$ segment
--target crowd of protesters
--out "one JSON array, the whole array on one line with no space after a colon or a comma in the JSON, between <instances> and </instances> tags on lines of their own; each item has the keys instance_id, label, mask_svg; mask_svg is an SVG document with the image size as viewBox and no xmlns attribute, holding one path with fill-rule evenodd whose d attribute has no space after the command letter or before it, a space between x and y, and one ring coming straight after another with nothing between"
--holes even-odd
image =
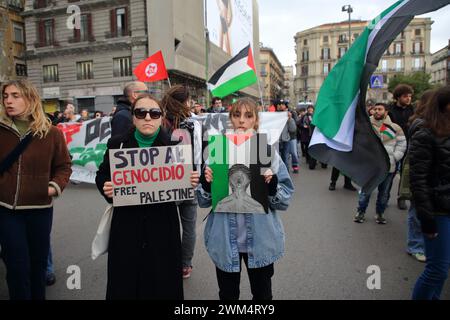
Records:
<instances>
[{"instance_id":1,"label":"crowd of protesters","mask_svg":"<svg viewBox=\"0 0 450 320\"><path fill-rule=\"evenodd\" d=\"M119 99L111 116L111 138L108 142L108 149L166 146L185 141L194 144L194 133L199 122L191 120L206 113L228 113L235 134L254 135L259 128L259 111L276 111L287 113L287 122L280 135L279 154L272 155L272 167L264 173L269 205L268 214L264 215L230 211L223 214L209 214L204 233L206 249L215 265L220 300L238 300L242 262L247 266L253 299L272 300L272 280L275 262L284 255L284 232L278 212L288 208L294 187L290 173L297 175L302 161L313 171L318 163L307 152L314 130L314 105L299 109L290 107L288 101L278 100L270 107L266 108L250 99L240 99L225 107L221 98L214 97L209 109L192 100L186 87L177 85L168 90L160 101L148 93L148 87L140 81L125 85L123 97ZM62 133L53 126L62 123L78 123L106 116L103 112L83 109L77 114L73 105L68 104L63 111L45 115L36 87L26 80L6 82L3 86L0 107L0 236L1 254L7 270L7 283L11 299L45 299L45 285L49 283L47 270L51 261L50 237L53 209L52 199L61 195L71 175L71 160ZM375 101L367 105L367 115L390 160L389 172L378 187L375 222L382 225L388 222L385 216L395 176L400 173L399 189L395 190L398 209L405 210L409 199L407 253L426 264L424 272L418 279L413 292L413 299L439 299L450 265L450 87L445 87L426 92L416 105L412 104L413 89L407 85L399 85L393 92L394 102L389 105ZM211 186L215 172L207 165L193 165L190 180L198 195L195 200L169 203L115 208L111 225L107 273L106 299L183 299L183 279L189 278L192 272L196 238L197 207L211 207ZM96 176L98 190L108 203L112 202L113 186L111 180L108 150ZM352 221L364 224L371 194L359 191L357 211ZM349 177L333 167L329 189L334 192L339 175L344 175L344 189L356 191ZM170 136L181 129L189 134L174 141ZM240 168L240 179L248 181L245 168ZM230 169L230 176L236 173Z\"/></svg>"}]
</instances>

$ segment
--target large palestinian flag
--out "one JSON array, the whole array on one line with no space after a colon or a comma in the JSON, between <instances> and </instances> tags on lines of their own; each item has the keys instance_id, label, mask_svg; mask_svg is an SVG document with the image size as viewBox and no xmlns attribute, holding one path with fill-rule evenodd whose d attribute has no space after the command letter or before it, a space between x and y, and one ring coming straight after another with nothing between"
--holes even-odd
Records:
<instances>
[{"instance_id":1,"label":"large palestinian flag","mask_svg":"<svg viewBox=\"0 0 450 320\"><path fill-rule=\"evenodd\" d=\"M209 137L208 151L208 165L213 171L214 175L214 179L211 186L212 200L212 208L217 213L268 213L268 189L263 176L266 170L270 168L272 163L271 151L268 147L268 142L267 135L263 134L255 134L251 135L241 134L228 134L224 135L215 135Z\"/></svg>"},{"instance_id":2,"label":"large palestinian flag","mask_svg":"<svg viewBox=\"0 0 450 320\"><path fill-rule=\"evenodd\" d=\"M350 49L336 65L332 70L321 87L317 101L313 122L316 127L309 148L310 155L320 161L332 165L348 176L358 184L362 186L364 191L371 191L383 180L389 169L389 159L380 140L373 131L368 117L365 110L365 100L370 77L376 69L383 54L396 37L404 30L415 16L434 11L450 3L450 0L402 0L396 2L373 20L369 24L363 32L356 40Z\"/></svg>"},{"instance_id":3,"label":"large palestinian flag","mask_svg":"<svg viewBox=\"0 0 450 320\"><path fill-rule=\"evenodd\" d=\"M216 72L208 82L208 87L214 97L222 98L242 89L252 85L257 82L256 70L250 45L248 45Z\"/></svg>"}]
</instances>

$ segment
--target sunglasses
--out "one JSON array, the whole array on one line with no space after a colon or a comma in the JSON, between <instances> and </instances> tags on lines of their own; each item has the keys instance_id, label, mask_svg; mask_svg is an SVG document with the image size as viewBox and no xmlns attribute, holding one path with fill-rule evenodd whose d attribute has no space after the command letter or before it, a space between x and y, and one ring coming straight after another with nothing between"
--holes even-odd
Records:
<instances>
[{"instance_id":1,"label":"sunglasses","mask_svg":"<svg viewBox=\"0 0 450 320\"><path fill-rule=\"evenodd\" d=\"M154 120L161 118L162 114L162 112L161 110L156 108L150 109L138 108L140 109L134 109L133 113L136 118L141 120L146 118L147 114L149 114L151 118L152 119L156 119Z\"/></svg>"}]
</instances>

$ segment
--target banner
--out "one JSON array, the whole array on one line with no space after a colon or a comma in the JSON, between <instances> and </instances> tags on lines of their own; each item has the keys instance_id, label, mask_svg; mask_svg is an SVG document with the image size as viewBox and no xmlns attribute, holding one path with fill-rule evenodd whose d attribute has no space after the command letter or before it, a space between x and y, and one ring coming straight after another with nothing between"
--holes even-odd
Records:
<instances>
[{"instance_id":1,"label":"banner","mask_svg":"<svg viewBox=\"0 0 450 320\"><path fill-rule=\"evenodd\" d=\"M113 193L113 203L114 207L142 205L189 200L194 199L195 194L190 182L190 174L192 170L192 145L175 145L177 146L143 148L121 149L109 150L111 172L112 182L114 186Z\"/></svg>"},{"instance_id":2,"label":"banner","mask_svg":"<svg viewBox=\"0 0 450 320\"><path fill-rule=\"evenodd\" d=\"M58 128L62 131L65 137L69 152L72 158L72 170L71 181L95 184L95 177L99 167L103 160L103 156L107 149L107 141L109 140L111 132L110 125L110 117L104 117L98 119L87 121L80 123L64 123L58 124Z\"/></svg>"},{"instance_id":3,"label":"banner","mask_svg":"<svg viewBox=\"0 0 450 320\"><path fill-rule=\"evenodd\" d=\"M231 56L238 54L240 50L245 47L250 43L253 49L253 11L252 0L207 0L207 25L210 35L210 41Z\"/></svg>"},{"instance_id":4,"label":"banner","mask_svg":"<svg viewBox=\"0 0 450 320\"><path fill-rule=\"evenodd\" d=\"M72 160L72 170L71 181L95 184L95 177L99 167L103 160L103 156L107 149L107 141L109 140L111 132L110 125L110 117L103 117L103 118L87 121L80 123L66 123L58 124L58 128L62 131L65 137ZM193 144L194 148L195 164L201 164L208 158L208 154L202 154L202 144L208 142L209 136L216 135L225 135L231 128L228 113L222 113L220 114L207 114L200 116L192 116L192 121L199 123L195 127ZM260 113L260 121L259 132L267 134L268 144L272 145L277 142L287 121L287 113L277 112L269 112L267 113Z\"/></svg>"}]
</instances>

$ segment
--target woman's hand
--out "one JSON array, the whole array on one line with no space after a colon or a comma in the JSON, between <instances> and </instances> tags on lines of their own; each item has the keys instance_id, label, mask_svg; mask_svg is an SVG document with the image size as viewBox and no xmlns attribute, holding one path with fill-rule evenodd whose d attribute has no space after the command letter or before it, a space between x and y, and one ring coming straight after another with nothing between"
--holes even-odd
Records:
<instances>
[{"instance_id":1,"label":"woman's hand","mask_svg":"<svg viewBox=\"0 0 450 320\"><path fill-rule=\"evenodd\" d=\"M57 195L57 191L56 190L53 186L49 186L48 189L48 195L49 197L53 197Z\"/></svg>"},{"instance_id":2,"label":"woman's hand","mask_svg":"<svg viewBox=\"0 0 450 320\"><path fill-rule=\"evenodd\" d=\"M200 177L199 173L196 171L191 171L191 175L190 180L192 187L195 188L197 187L199 183Z\"/></svg>"},{"instance_id":3,"label":"woman's hand","mask_svg":"<svg viewBox=\"0 0 450 320\"><path fill-rule=\"evenodd\" d=\"M210 167L206 167L205 170L205 178L208 183L211 183L213 180L213 172L211 168Z\"/></svg>"},{"instance_id":4,"label":"woman's hand","mask_svg":"<svg viewBox=\"0 0 450 320\"><path fill-rule=\"evenodd\" d=\"M105 182L104 185L103 189L105 196L109 198L113 198L113 186L112 182Z\"/></svg>"},{"instance_id":5,"label":"woman's hand","mask_svg":"<svg viewBox=\"0 0 450 320\"><path fill-rule=\"evenodd\" d=\"M273 175L273 171L270 169L268 169L264 174L265 183L268 184L269 184L272 179Z\"/></svg>"}]
</instances>

